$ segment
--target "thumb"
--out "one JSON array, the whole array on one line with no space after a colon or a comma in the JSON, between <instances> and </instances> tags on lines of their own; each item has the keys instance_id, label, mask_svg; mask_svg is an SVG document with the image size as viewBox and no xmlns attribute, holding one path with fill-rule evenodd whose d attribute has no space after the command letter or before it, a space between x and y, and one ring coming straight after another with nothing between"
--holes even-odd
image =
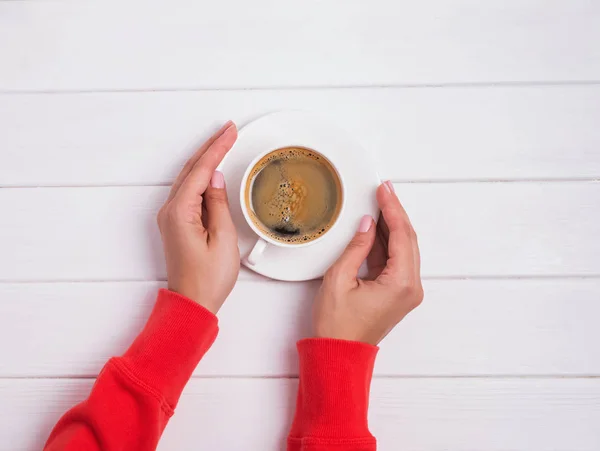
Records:
<instances>
[{"instance_id":1,"label":"thumb","mask_svg":"<svg viewBox=\"0 0 600 451\"><path fill-rule=\"evenodd\" d=\"M228 234L236 231L230 213L224 177L220 171L215 171L212 176L210 183L204 195L204 199L207 215L206 224L209 235L213 235Z\"/></svg>"},{"instance_id":2,"label":"thumb","mask_svg":"<svg viewBox=\"0 0 600 451\"><path fill-rule=\"evenodd\" d=\"M375 222L371 216L365 214L361 220L357 232L344 251L333 266L336 271L349 278L356 279L360 267L369 254L374 243L376 232Z\"/></svg>"}]
</instances>

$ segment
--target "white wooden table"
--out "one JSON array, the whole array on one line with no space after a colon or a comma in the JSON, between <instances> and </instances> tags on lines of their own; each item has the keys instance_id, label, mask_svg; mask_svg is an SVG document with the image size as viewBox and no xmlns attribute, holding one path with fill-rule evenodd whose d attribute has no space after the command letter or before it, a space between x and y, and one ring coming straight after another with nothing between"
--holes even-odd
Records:
<instances>
[{"instance_id":1,"label":"white wooden table","mask_svg":"<svg viewBox=\"0 0 600 451\"><path fill-rule=\"evenodd\" d=\"M378 158L381 175L393 180L420 237L426 300L382 345L372 387L370 424L382 450L588 451L600 449L600 140L600 3L592 0L438 0L168 1L16 1L0 1L0 450L38 450L61 413L86 396L106 358L122 352L145 321L165 274L154 218L171 182L193 148L228 118L242 125L265 113L281 109L310 109L339 123ZM236 288L222 311L220 337L198 368L161 443L160 450L281 450L294 406L297 377L295 341L309 332L309 307L318 282L288 284L270 281L243 270Z\"/></svg>"}]
</instances>

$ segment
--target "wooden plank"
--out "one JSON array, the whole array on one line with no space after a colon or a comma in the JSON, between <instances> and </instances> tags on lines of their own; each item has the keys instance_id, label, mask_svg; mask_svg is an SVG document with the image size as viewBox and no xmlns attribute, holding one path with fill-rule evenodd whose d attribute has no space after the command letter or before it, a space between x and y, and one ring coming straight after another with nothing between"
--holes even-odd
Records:
<instances>
[{"instance_id":1,"label":"wooden plank","mask_svg":"<svg viewBox=\"0 0 600 451\"><path fill-rule=\"evenodd\" d=\"M230 118L242 125L267 112L285 109L313 110L345 129L379 160L378 170L382 177L394 180L541 179L596 178L600 176L600 90L599 86L460 88L398 88L211 91L189 92L5 95L0 97L1 148L0 186L168 184L172 181L195 147L221 123Z\"/></svg>"},{"instance_id":2,"label":"wooden plank","mask_svg":"<svg viewBox=\"0 0 600 451\"><path fill-rule=\"evenodd\" d=\"M600 80L600 60L596 43L600 41L599 9L598 3L585 0L550 2L542 0L526 0L503 2L478 2L474 0L404 2L354 0L343 2L311 0L293 4L263 0L250 2L230 1L208 3L183 1L167 4L160 2L0 2L0 59L3 63L0 79L0 91L164 89L366 85L575 81Z\"/></svg>"},{"instance_id":3,"label":"wooden plank","mask_svg":"<svg viewBox=\"0 0 600 451\"><path fill-rule=\"evenodd\" d=\"M419 235L422 254L422 272L425 277L510 276L600 275L600 242L596 239L600 199L600 184L596 182L569 182L565 183L472 183L396 184L397 189ZM101 188L0 189L0 250L0 281L155 280L165 279L162 249L154 217L167 194L168 187L105 187Z\"/></svg>"},{"instance_id":4,"label":"wooden plank","mask_svg":"<svg viewBox=\"0 0 600 451\"><path fill-rule=\"evenodd\" d=\"M597 426L600 421L600 382L596 379L375 379L372 386L369 418L371 430L378 440L378 449L416 451L456 450L517 451L596 451L600 446L600 437ZM282 449L293 413L297 381L285 379L194 379L188 384L175 415L170 421L158 450L180 450L217 449L225 451ZM92 380L0 380L0 391L3 401L0 407L0 418L5 426L0 432L0 450L13 451L40 449L54 424L65 410L86 396L92 385Z\"/></svg>"},{"instance_id":5,"label":"wooden plank","mask_svg":"<svg viewBox=\"0 0 600 451\"><path fill-rule=\"evenodd\" d=\"M425 280L425 302L404 321L382 344L375 371L379 376L460 375L600 375L600 361L595 344L600 341L597 319L600 314L600 285L597 279L567 279L563 280ZM95 376L109 357L123 352L141 329L153 305L159 283L94 283L0 284L0 329L5 340L12 345L0 347L0 377L56 377ZM293 376L297 374L296 340L311 335L311 303L320 282L296 283L240 281L219 315L221 330L217 341L198 367L196 376Z\"/></svg>"}]
</instances>

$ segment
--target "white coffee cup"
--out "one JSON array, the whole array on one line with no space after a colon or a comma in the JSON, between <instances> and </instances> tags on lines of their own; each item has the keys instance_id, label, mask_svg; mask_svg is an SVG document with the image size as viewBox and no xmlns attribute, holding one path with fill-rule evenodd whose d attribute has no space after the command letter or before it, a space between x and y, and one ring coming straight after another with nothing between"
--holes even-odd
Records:
<instances>
[{"instance_id":1,"label":"white coffee cup","mask_svg":"<svg viewBox=\"0 0 600 451\"><path fill-rule=\"evenodd\" d=\"M269 150L258 155L248 166L241 181L240 190L240 204L242 212L246 221L250 227L258 236L257 240L251 251L246 258L246 263L251 266L255 266L264 254L269 245L284 248L296 249L313 245L324 239L334 228L343 213L346 202L345 183L342 175L333 161L317 150L309 149L328 161L335 172L340 182L341 190L341 205L336 218L327 231L317 238L310 241L297 243L287 243L276 240L265 233L254 223L249 212L249 207L246 203L246 199L245 192L247 183L252 171L261 159L270 153L282 148L291 147L305 147L301 146L288 145Z\"/></svg>"}]
</instances>

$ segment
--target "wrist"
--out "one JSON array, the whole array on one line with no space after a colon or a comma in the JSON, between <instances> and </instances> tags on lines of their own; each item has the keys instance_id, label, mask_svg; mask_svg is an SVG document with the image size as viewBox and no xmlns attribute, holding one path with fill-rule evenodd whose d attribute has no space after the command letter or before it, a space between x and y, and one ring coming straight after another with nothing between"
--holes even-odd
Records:
<instances>
[{"instance_id":1,"label":"wrist","mask_svg":"<svg viewBox=\"0 0 600 451\"><path fill-rule=\"evenodd\" d=\"M217 314L225 299L220 300L213 294L201 289L193 284L188 284L179 282L171 282L169 279L167 289L172 292L182 296L206 309L210 312L215 315Z\"/></svg>"},{"instance_id":2,"label":"wrist","mask_svg":"<svg viewBox=\"0 0 600 451\"><path fill-rule=\"evenodd\" d=\"M336 340L359 343L372 346L376 346L381 340L372 332L365 332L350 330L337 330L322 328L317 328L314 333L314 339L327 339Z\"/></svg>"}]
</instances>

